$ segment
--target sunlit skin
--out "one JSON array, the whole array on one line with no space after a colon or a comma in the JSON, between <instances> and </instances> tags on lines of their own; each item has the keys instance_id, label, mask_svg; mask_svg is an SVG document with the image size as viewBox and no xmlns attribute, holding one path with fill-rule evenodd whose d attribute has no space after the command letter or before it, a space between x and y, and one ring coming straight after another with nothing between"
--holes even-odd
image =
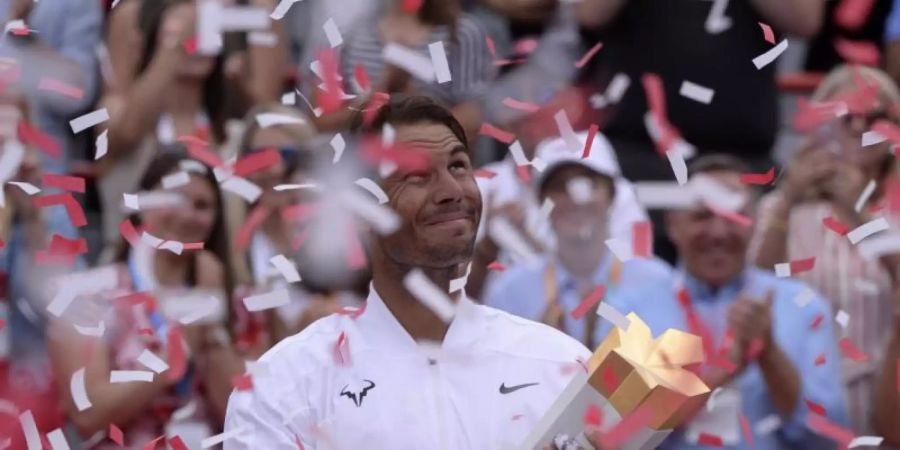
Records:
<instances>
[{"instance_id":1,"label":"sunlit skin","mask_svg":"<svg viewBox=\"0 0 900 450\"><path fill-rule=\"evenodd\" d=\"M162 239L188 243L203 242L207 240L215 223L217 212L215 192L213 187L208 180L196 175L191 175L189 183L171 190L183 196L183 202L181 206L151 209L141 212L141 223L156 236Z\"/></svg>"},{"instance_id":2,"label":"sunlit skin","mask_svg":"<svg viewBox=\"0 0 900 450\"><path fill-rule=\"evenodd\" d=\"M474 239L481 213L481 197L474 178L472 166L466 148L446 125L423 123L396 126L396 142L412 146L428 153L430 157L430 166L424 170L405 173L398 171L383 181L383 187L389 199L389 205L400 216L401 224L397 232L389 236L375 238L375 244L395 263L403 266L439 269L450 268L469 261L473 253Z\"/></svg>"},{"instance_id":3,"label":"sunlit skin","mask_svg":"<svg viewBox=\"0 0 900 450\"><path fill-rule=\"evenodd\" d=\"M676 247L683 263L690 274L714 287L721 287L733 279L745 268L748 245L753 234L753 227L739 224L704 207L699 207L692 210L669 211L666 221L669 235ZM743 193L746 198L753 199L752 192L740 182L740 173L728 171L713 171L704 173L733 191ZM749 217L753 216L753 201L747 201L739 213Z\"/></svg>"}]
</instances>

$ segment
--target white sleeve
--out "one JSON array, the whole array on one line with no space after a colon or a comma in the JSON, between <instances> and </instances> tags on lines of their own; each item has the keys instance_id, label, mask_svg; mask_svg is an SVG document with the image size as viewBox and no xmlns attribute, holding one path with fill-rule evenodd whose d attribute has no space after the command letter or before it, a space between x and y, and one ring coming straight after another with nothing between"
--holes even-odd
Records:
<instances>
[{"instance_id":1,"label":"white sleeve","mask_svg":"<svg viewBox=\"0 0 900 450\"><path fill-rule=\"evenodd\" d=\"M316 449L316 443L311 435L293 432L295 423L305 427L312 422L312 417L308 413L309 409L297 411L288 411L278 407L278 403L270 398L266 391L270 386L257 386L254 390L233 392L228 403L225 425L225 432L240 430L237 435L224 441L224 450L247 450L256 449L279 450ZM298 392L289 397L301 398ZM286 423L286 419L290 420L290 424ZM285 419L284 415L292 416ZM271 395L278 399L278 395Z\"/></svg>"}]
</instances>

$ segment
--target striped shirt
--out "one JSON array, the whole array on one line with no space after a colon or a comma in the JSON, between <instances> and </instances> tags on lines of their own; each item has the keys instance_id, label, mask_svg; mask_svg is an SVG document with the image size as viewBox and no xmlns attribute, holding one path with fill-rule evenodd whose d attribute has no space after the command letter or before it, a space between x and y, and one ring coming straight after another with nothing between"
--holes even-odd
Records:
<instances>
[{"instance_id":1,"label":"striped shirt","mask_svg":"<svg viewBox=\"0 0 900 450\"><path fill-rule=\"evenodd\" d=\"M834 312L844 311L849 317L846 328L835 327L839 339L847 338L869 356L869 361L860 363L843 358L842 369L849 396L849 410L854 430L858 435L871 434L871 417L877 371L892 324L893 294L889 273L880 262L863 258L847 238L829 230L823 226L823 219L834 215L829 204L825 202L799 204L793 208L787 221L786 254L789 261L816 257L813 270L795 275L817 290L829 301ZM768 223L772 220L773 208L780 194L776 191L762 199L758 216L759 223L751 248L751 258L755 257Z\"/></svg>"},{"instance_id":2,"label":"striped shirt","mask_svg":"<svg viewBox=\"0 0 900 450\"><path fill-rule=\"evenodd\" d=\"M440 41L444 43L452 80L442 84L435 82L427 83L414 77L410 81L423 94L435 98L450 107L483 95L496 75L493 59L487 46L486 33L471 17L463 13L458 20L456 26L456 42L451 38L450 29L445 26L435 26L427 40L414 50L428 57L428 44ZM378 19L358 23L358 27L350 36L341 56L341 73L350 92L354 92L350 80L354 80L354 71L358 64L363 67L373 84L381 80L385 69L382 53L385 45L378 30Z\"/></svg>"}]
</instances>

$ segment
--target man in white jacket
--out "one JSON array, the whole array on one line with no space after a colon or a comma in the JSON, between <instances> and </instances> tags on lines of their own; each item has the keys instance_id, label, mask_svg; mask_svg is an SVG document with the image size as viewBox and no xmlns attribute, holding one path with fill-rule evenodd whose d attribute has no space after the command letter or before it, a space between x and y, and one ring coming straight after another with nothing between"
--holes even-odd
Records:
<instances>
[{"instance_id":1,"label":"man in white jacket","mask_svg":"<svg viewBox=\"0 0 900 450\"><path fill-rule=\"evenodd\" d=\"M387 205L400 217L400 227L387 237L373 233L368 254L374 278L364 312L358 316L334 315L321 319L300 333L280 343L260 359L267 369L254 376L254 389L233 393L227 411L225 449L431 449L516 449L591 354L581 344L554 329L470 301L461 289L449 294L455 315L446 322L411 291L430 283L445 293L451 292L452 280L463 277L472 254L481 211L481 198L475 181L462 128L449 112L424 96L392 101L379 112L371 127L376 130L389 123L394 128L396 144L415 147L430 156L428 167L411 171L399 169L380 182L389 200ZM409 277L418 269L428 279Z\"/></svg>"}]
</instances>

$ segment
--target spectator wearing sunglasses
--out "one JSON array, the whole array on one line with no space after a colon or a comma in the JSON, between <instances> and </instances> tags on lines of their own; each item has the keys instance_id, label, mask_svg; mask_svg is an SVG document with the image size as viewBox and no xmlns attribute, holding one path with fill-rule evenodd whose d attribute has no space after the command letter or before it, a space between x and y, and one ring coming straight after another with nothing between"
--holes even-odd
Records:
<instances>
[{"instance_id":1,"label":"spectator wearing sunglasses","mask_svg":"<svg viewBox=\"0 0 900 450\"><path fill-rule=\"evenodd\" d=\"M298 332L311 322L335 311L341 306L355 306L357 295L344 292L343 284L327 280L323 281L317 269L328 265L324 259L311 258L307 247L300 244L314 240L315 234L309 223L297 224L281 215L286 208L300 204L313 205L319 194L318 169L331 164L333 153L327 142L317 137L317 131L308 118L295 109L276 104L266 104L254 108L247 114L238 157L245 158L255 154L276 150L282 158L277 162L245 176L263 191L255 204L231 208L236 212L232 218L232 230L237 231L253 214L265 214L265 218L255 229L245 250L235 246L235 251L244 252L233 257L238 278L243 286L238 295L257 294L288 287L292 302L264 316L246 314L244 336L254 335L252 329L265 330L268 339L259 339L261 345L270 338L276 341ZM297 267L302 279L301 283L289 283L270 261L278 255L283 255ZM262 127L257 118L262 114L279 114L293 123ZM297 189L274 189L285 184L316 186Z\"/></svg>"},{"instance_id":2,"label":"spectator wearing sunglasses","mask_svg":"<svg viewBox=\"0 0 900 450\"><path fill-rule=\"evenodd\" d=\"M845 109L840 117L820 124L812 130L808 143L793 155L776 189L762 200L750 256L757 266L771 270L775 264L816 257L812 270L795 275L829 298L833 311L843 311L850 316L846 326L838 329L840 338L847 338L870 357L865 363L842 359L844 380L847 384L854 430L858 434L869 434L871 409L875 376L885 340L891 331L892 281L898 276L896 256L867 257L864 240L857 246L835 229L851 229L882 216L895 223L900 216L900 210L872 208L885 202L897 169L888 141L863 147L863 136L879 119L897 123L898 118L888 107L900 100L900 92L886 74L875 68L842 66L833 70L822 82L811 99L816 107ZM877 186L867 200L859 201L871 180ZM831 229L825 228L826 221L841 224Z\"/></svg>"}]
</instances>

